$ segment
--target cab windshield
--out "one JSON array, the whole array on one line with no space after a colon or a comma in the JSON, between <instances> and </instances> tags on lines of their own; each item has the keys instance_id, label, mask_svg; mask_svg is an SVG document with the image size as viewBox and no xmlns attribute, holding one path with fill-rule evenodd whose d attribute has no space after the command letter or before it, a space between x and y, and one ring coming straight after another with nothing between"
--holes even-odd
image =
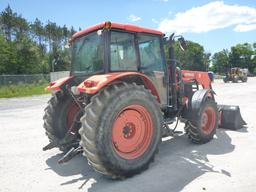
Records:
<instances>
[{"instance_id":1,"label":"cab windshield","mask_svg":"<svg viewBox=\"0 0 256 192\"><path fill-rule=\"evenodd\" d=\"M104 46L103 41L102 34L95 31L82 37L77 39L73 42L72 49L72 59L73 73L80 74L78 73L85 74L91 74L103 71Z\"/></svg>"}]
</instances>

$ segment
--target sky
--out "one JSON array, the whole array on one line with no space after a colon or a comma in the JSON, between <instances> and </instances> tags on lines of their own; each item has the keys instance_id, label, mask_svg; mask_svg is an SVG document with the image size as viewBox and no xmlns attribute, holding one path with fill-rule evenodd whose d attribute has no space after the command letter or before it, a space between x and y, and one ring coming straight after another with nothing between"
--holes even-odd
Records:
<instances>
[{"instance_id":1,"label":"sky","mask_svg":"<svg viewBox=\"0 0 256 192\"><path fill-rule=\"evenodd\" d=\"M110 21L122 23L127 23L160 30L166 34L167 36L174 32L183 35L185 39L191 40L204 46L206 52L214 53L231 47L239 43L252 43L256 42L256 0L229 0L219 1L197 0L114 0L74 0L76 1L64 0L0 0L0 12L9 5L13 10L31 22L38 18L45 23L49 20L56 23L61 26L65 25L69 27L74 26L75 30L87 28L92 25L106 21Z\"/></svg>"}]
</instances>

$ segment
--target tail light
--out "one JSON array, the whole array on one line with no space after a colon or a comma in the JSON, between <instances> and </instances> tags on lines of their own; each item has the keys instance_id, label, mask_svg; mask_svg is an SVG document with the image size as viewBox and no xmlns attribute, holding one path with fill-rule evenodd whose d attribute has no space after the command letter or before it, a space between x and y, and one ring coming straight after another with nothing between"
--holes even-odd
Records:
<instances>
[{"instance_id":1,"label":"tail light","mask_svg":"<svg viewBox=\"0 0 256 192\"><path fill-rule=\"evenodd\" d=\"M84 82L84 86L88 88L94 87L95 86L95 82L90 80L88 80Z\"/></svg>"}]
</instances>

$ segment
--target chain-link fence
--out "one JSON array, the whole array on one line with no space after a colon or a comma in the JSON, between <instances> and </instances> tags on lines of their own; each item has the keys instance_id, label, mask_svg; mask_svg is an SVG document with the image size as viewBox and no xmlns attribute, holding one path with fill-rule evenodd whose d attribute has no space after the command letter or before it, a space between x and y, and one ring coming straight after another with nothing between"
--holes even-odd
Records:
<instances>
[{"instance_id":1,"label":"chain-link fence","mask_svg":"<svg viewBox=\"0 0 256 192\"><path fill-rule=\"evenodd\" d=\"M70 71L59 71L57 72L50 72L50 80L53 81L57 80L64 77L68 77L70 75Z\"/></svg>"},{"instance_id":2,"label":"chain-link fence","mask_svg":"<svg viewBox=\"0 0 256 192\"><path fill-rule=\"evenodd\" d=\"M32 75L0 75L0 86L4 85L19 84L29 84L36 83L49 82L50 80L50 75L48 74L34 74Z\"/></svg>"}]
</instances>

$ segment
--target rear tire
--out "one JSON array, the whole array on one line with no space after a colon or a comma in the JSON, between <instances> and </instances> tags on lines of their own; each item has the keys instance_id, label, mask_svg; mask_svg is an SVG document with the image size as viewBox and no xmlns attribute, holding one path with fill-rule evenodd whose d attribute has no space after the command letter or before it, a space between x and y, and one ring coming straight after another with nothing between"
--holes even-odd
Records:
<instances>
[{"instance_id":1,"label":"rear tire","mask_svg":"<svg viewBox=\"0 0 256 192\"><path fill-rule=\"evenodd\" d=\"M148 168L149 164L153 161L156 152L157 152L159 143L161 142L162 116L159 103L149 90L146 90L143 86L139 86L135 84L120 84L116 85L111 85L91 98L91 103L85 107L85 114L81 119L82 127L79 131L81 138L80 144L84 150L84 154L87 158L90 165L97 171L113 178L122 178L131 176L140 172Z\"/></svg>"},{"instance_id":2,"label":"rear tire","mask_svg":"<svg viewBox=\"0 0 256 192\"><path fill-rule=\"evenodd\" d=\"M248 79L246 75L245 77L242 77L241 80L243 82L247 82Z\"/></svg>"},{"instance_id":3,"label":"rear tire","mask_svg":"<svg viewBox=\"0 0 256 192\"><path fill-rule=\"evenodd\" d=\"M238 83L238 79L240 79L236 76L234 76L232 80L233 83Z\"/></svg>"},{"instance_id":4,"label":"rear tire","mask_svg":"<svg viewBox=\"0 0 256 192\"><path fill-rule=\"evenodd\" d=\"M212 140L218 126L218 111L216 103L211 99L207 99L202 105L195 120L196 121L187 121L185 125L185 130L188 137L193 143L201 144L206 143Z\"/></svg>"},{"instance_id":5,"label":"rear tire","mask_svg":"<svg viewBox=\"0 0 256 192\"><path fill-rule=\"evenodd\" d=\"M45 113L43 117L44 122L43 126L45 130L50 142L63 139L68 131L73 121L76 114L80 111L79 108L74 101L69 95L60 93L61 92L56 92L58 93L53 94L49 101L47 106L44 110ZM61 151L65 151L69 150L72 146L68 145L63 145L58 147ZM74 126L74 129L78 130L81 125L80 123L76 122Z\"/></svg>"}]
</instances>

